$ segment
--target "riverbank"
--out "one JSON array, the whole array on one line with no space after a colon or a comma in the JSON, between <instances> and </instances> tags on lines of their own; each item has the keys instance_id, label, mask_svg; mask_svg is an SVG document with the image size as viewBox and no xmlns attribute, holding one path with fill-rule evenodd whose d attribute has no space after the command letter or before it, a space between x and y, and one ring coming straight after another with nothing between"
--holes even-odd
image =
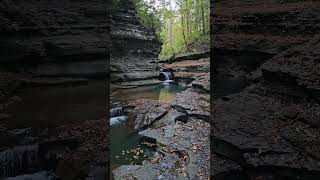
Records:
<instances>
[{"instance_id":1,"label":"riverbank","mask_svg":"<svg viewBox=\"0 0 320 180\"><path fill-rule=\"evenodd\" d=\"M185 90L181 91L171 100L165 104L169 105L167 110L154 118L152 123L139 130L139 136L145 141L155 147L155 150L151 156L147 158L139 165L124 165L112 170L113 179L146 179L163 178L167 179L173 178L192 179L201 177L205 179L209 177L210 142L209 138L210 128L209 120L210 114L210 98L209 94L210 90L210 62L209 58L195 59L191 60L187 58L178 63L165 64L161 64L158 69L167 70L173 73L175 82L184 86ZM149 117L160 109L154 106L152 111L146 112L144 111L151 108L142 101L138 101L143 104L140 108L136 109L136 113L145 117Z\"/></svg>"},{"instance_id":2,"label":"riverbank","mask_svg":"<svg viewBox=\"0 0 320 180\"><path fill-rule=\"evenodd\" d=\"M48 177L58 177L64 179L73 179L77 177L83 177L94 178L94 176L106 177L107 171L107 162L105 156L107 152L107 130L105 114L105 101L100 100L104 93L105 81L93 81L89 80L87 84L75 85L67 85L63 82L57 86L29 86L27 82L33 81L33 79L19 78L19 76L15 76L17 81L22 83L1 105L5 107L2 111L1 128L0 133L2 138L0 139L1 145L0 157L2 166L0 175L3 177L13 177L26 174L31 178L39 176L37 173L44 171L48 172ZM16 81L8 79L11 84Z\"/></svg>"}]
</instances>

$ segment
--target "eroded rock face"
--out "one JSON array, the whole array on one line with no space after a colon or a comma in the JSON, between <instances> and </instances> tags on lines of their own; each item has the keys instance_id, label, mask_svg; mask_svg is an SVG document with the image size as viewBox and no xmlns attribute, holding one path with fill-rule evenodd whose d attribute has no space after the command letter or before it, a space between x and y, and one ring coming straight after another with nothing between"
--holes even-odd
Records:
<instances>
[{"instance_id":1,"label":"eroded rock face","mask_svg":"<svg viewBox=\"0 0 320 180\"><path fill-rule=\"evenodd\" d=\"M310 96L314 96L315 98L319 98L320 92L320 71L319 58L320 40L320 36L316 35L311 41L307 42L283 52L276 56L271 60L263 64L262 68L263 76L265 80L275 81L279 81L281 83L288 84L302 88L309 92Z\"/></svg>"},{"instance_id":2,"label":"eroded rock face","mask_svg":"<svg viewBox=\"0 0 320 180\"><path fill-rule=\"evenodd\" d=\"M215 50L214 59L217 77L222 74L233 79L245 79L244 86L237 91L233 91L220 97L214 97L213 103L211 107L212 111L211 121L213 126L211 130L212 138L212 157L222 156L223 159L212 159L212 164L227 162L232 168L223 172L217 167L213 166L210 173L217 179L224 177L236 177L235 174L241 175L245 179L283 179L287 178L294 179L317 179L320 173L318 156L320 148L318 140L320 136L319 132L318 115L319 107L318 78L319 80L317 59L319 48L319 38L316 34L319 28L318 22L320 18L319 14L315 9L320 7L320 3L313 1L298 1L292 2L286 1L265 3L258 1L247 2L241 1L220 1L213 9L214 27L212 34ZM218 85L213 78L213 85ZM238 85L235 80L234 85Z\"/></svg>"},{"instance_id":3,"label":"eroded rock face","mask_svg":"<svg viewBox=\"0 0 320 180\"><path fill-rule=\"evenodd\" d=\"M105 67L106 63L106 53L108 38L108 10L109 4L102 0L86 2L82 2L62 1L58 3L50 1L17 1L10 1L8 4L4 1L0 3L1 10L0 15L5 24L13 25L11 28L1 28L1 45L0 50L2 55L1 62L9 64L17 63L24 64L15 68L19 71L28 72L39 76L65 76L88 77L106 76L108 72Z\"/></svg>"},{"instance_id":4,"label":"eroded rock face","mask_svg":"<svg viewBox=\"0 0 320 180\"><path fill-rule=\"evenodd\" d=\"M123 0L119 1L117 9L112 11L111 32L112 43L111 52L111 59L110 63L111 67L111 77L113 82L129 81L142 80L148 79L157 78L158 74L156 61L161 47L160 43L159 43L155 34L152 30L145 27L141 24L133 3L132 0Z\"/></svg>"},{"instance_id":5,"label":"eroded rock face","mask_svg":"<svg viewBox=\"0 0 320 180\"><path fill-rule=\"evenodd\" d=\"M160 68L165 69L169 69L174 73L175 77L175 79L178 83L183 84L189 85L192 81L205 78L209 81L208 82L204 82L205 88L203 89L208 90L210 84L209 82L210 76L209 71L210 73L210 60L209 55L208 53L205 57L201 58L189 59L191 57L187 56L186 59L177 58L179 59L178 63L173 60L173 62L169 63L160 64Z\"/></svg>"}]
</instances>

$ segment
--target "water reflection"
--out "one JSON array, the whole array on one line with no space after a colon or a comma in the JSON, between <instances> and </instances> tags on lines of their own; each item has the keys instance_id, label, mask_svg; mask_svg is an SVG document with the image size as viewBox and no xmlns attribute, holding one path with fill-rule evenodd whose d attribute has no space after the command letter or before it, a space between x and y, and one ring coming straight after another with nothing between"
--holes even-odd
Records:
<instances>
[{"instance_id":1,"label":"water reflection","mask_svg":"<svg viewBox=\"0 0 320 180\"><path fill-rule=\"evenodd\" d=\"M174 86L170 83L164 83L162 87L161 89L160 87L159 94L159 99L157 99L161 102L169 102L173 100L177 92L174 88L171 87Z\"/></svg>"},{"instance_id":2,"label":"water reflection","mask_svg":"<svg viewBox=\"0 0 320 180\"><path fill-rule=\"evenodd\" d=\"M171 83L164 82L164 83L158 85L141 87L129 89L120 89L115 92L112 96L112 101L118 101L125 102L140 99L148 99L157 100L161 102L169 102L173 100L176 94L184 89L183 87L173 82Z\"/></svg>"},{"instance_id":3,"label":"water reflection","mask_svg":"<svg viewBox=\"0 0 320 180\"><path fill-rule=\"evenodd\" d=\"M130 123L134 117L129 112L128 119L122 123L112 126L110 131L111 137L111 169L127 164L141 164L144 159L154 153L153 149L142 143L140 137L136 131L134 131L130 125ZM134 100L143 99L148 99L157 100L161 102L165 102L169 103L175 98L176 94L185 89L182 87L175 83L170 83L164 82L164 83L157 85L140 87L136 88L128 89L120 89L113 93L111 99L112 102L126 102ZM118 108L111 109L111 111L114 116L118 115L122 116L124 114L119 111L118 113ZM110 121L114 124L115 120L113 116ZM140 153L136 154L138 149Z\"/></svg>"}]
</instances>

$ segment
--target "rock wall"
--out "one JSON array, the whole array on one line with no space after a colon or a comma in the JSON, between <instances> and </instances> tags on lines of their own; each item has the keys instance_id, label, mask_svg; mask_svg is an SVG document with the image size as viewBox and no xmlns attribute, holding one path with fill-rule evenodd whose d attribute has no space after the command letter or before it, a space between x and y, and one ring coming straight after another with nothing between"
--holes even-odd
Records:
<instances>
[{"instance_id":1,"label":"rock wall","mask_svg":"<svg viewBox=\"0 0 320 180\"><path fill-rule=\"evenodd\" d=\"M103 0L64 0L56 1L44 0L40 1L34 0L0 1L0 51L1 55L0 62L0 120L8 119L8 104L15 103L14 99L25 100L18 97L16 90L24 91L26 87L42 86L55 88L59 86L85 84L92 79L106 79L109 73L108 64L108 53L110 49L110 2ZM2 159L2 165L10 170L8 174L0 173L0 178L28 173L33 173L44 169L53 170L53 173L63 179L107 179L108 151L107 146L108 142L106 121L103 114L100 120L88 119L87 121L64 125L60 127L52 127L45 129L40 129L35 125L27 130L7 128L2 120L0 124L0 135L6 138L0 138L1 153L13 151L11 147L26 145L39 145L38 160L34 162L37 167L15 168L9 164L19 163L19 159L15 158L9 159ZM55 135L50 134L51 129L59 133ZM68 110L62 110L58 113L64 113L68 114ZM101 101L105 101L101 93ZM91 97L92 93L85 94Z\"/></svg>"},{"instance_id":2,"label":"rock wall","mask_svg":"<svg viewBox=\"0 0 320 180\"><path fill-rule=\"evenodd\" d=\"M108 30L107 27L108 15L107 11L109 4L102 0L89 1L39 1L33 0L23 1L18 0L16 1L4 1L0 3L1 29L1 44L0 50L2 55L1 60L1 64L11 65L20 64L14 67L15 71L30 73L35 76L51 76L84 77L96 77L101 76L105 77L107 73L106 69L107 41L106 35Z\"/></svg>"},{"instance_id":3,"label":"rock wall","mask_svg":"<svg viewBox=\"0 0 320 180\"><path fill-rule=\"evenodd\" d=\"M319 39L318 35L320 18L318 10L320 4L316 1L231 1L227 0L216 2L212 9L212 33L214 53L213 61L216 69L212 83L213 90L216 95L211 106L212 112L212 147L213 154L211 174L216 179L223 179L227 177L235 177L245 179L317 179L320 174L319 159L318 155L320 151L319 140L319 115L314 112L319 112L319 70L319 65L317 61L319 46ZM225 89L236 85L240 80L243 85L234 91L226 94L218 94L217 89ZM224 78L218 79L222 73ZM226 84L220 84L222 80Z\"/></svg>"},{"instance_id":4,"label":"rock wall","mask_svg":"<svg viewBox=\"0 0 320 180\"><path fill-rule=\"evenodd\" d=\"M132 0L126 1L118 1L117 7L111 13L112 17L111 34L112 43L111 52L111 81L123 81L142 80L155 78L158 76L158 72L156 70L157 65L156 63L158 55L160 51L161 46L157 39L156 35L152 30L145 27L141 24L133 3Z\"/></svg>"}]
</instances>

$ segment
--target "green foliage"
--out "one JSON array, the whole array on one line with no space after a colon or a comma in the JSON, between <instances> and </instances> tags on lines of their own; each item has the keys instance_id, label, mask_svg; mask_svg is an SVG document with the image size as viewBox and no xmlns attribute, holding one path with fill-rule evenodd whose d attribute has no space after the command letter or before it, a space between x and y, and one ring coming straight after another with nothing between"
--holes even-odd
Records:
<instances>
[{"instance_id":1,"label":"green foliage","mask_svg":"<svg viewBox=\"0 0 320 180\"><path fill-rule=\"evenodd\" d=\"M159 39L162 43L162 49L159 58L161 60L176 56L199 51L204 47L209 48L210 38L209 39L210 23L210 0L134 0L137 11L142 23L146 26L153 29L157 34Z\"/></svg>"},{"instance_id":2,"label":"green foliage","mask_svg":"<svg viewBox=\"0 0 320 180\"><path fill-rule=\"evenodd\" d=\"M210 0L175 0L178 6L178 10L172 10L173 16L167 19L164 26L161 34L163 42L162 50L159 57L161 59L166 59L174 56L181 55L198 51L201 51L201 46L208 47L210 40L209 36L210 26Z\"/></svg>"},{"instance_id":3,"label":"green foliage","mask_svg":"<svg viewBox=\"0 0 320 180\"><path fill-rule=\"evenodd\" d=\"M143 0L134 0L135 5L138 15L139 16L142 23L145 26L152 29L154 31L155 31L158 36L159 37L161 30L161 26L160 15L161 15L158 9L154 6L152 6L153 1L155 1L156 0L152 0L151 3L148 3Z\"/></svg>"}]
</instances>

